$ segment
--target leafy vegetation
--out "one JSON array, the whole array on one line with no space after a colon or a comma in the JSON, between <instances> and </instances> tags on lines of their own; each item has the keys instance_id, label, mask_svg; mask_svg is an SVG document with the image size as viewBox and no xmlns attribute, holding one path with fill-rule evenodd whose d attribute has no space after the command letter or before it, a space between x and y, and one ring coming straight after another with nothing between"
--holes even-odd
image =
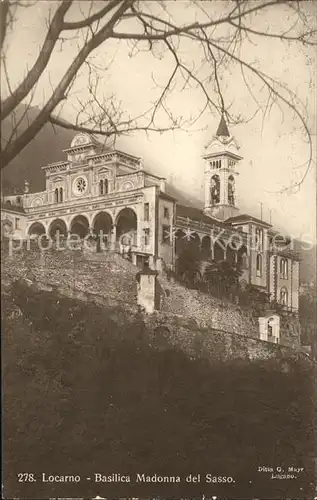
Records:
<instances>
[{"instance_id":1,"label":"leafy vegetation","mask_svg":"<svg viewBox=\"0 0 317 500\"><path fill-rule=\"evenodd\" d=\"M168 495L174 497L184 494L191 497L201 492L201 485L177 484L141 485L139 491L122 484L97 485L86 482L71 484L18 483L15 476L19 472L62 474L81 474L85 477L95 472L128 474L143 473L171 474L208 473L233 476L237 482L233 485L203 485L205 494L240 497L262 495L278 498L285 496L299 498L301 494L311 497L312 475L307 458L313 449L312 376L310 368L292 363L283 371L269 362L213 364L199 358L191 360L181 351L160 342L160 349L151 344L141 316L129 318L123 310L101 308L45 292L37 292L16 282L11 293L3 297L4 347L3 359L4 419L4 480L6 497L40 498L59 496L79 497L106 496L111 497ZM295 481L266 481L267 476L257 472L257 467L266 464L303 466L307 472Z\"/></svg>"},{"instance_id":2,"label":"leafy vegetation","mask_svg":"<svg viewBox=\"0 0 317 500\"><path fill-rule=\"evenodd\" d=\"M299 310L302 335L302 345L310 345L314 359L317 359L317 334L316 336L317 328L317 305L316 288L313 286L310 290L306 291L300 295L299 302L300 306Z\"/></svg>"}]
</instances>

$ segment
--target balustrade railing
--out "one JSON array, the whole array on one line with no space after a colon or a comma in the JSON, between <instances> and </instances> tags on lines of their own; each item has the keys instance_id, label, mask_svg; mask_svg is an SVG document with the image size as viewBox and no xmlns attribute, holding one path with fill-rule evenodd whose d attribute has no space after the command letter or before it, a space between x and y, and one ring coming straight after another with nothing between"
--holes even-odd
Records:
<instances>
[{"instance_id":1,"label":"balustrade railing","mask_svg":"<svg viewBox=\"0 0 317 500\"><path fill-rule=\"evenodd\" d=\"M184 229L188 228L196 230L206 232L210 237L211 233L214 237L218 237L227 241L231 239L234 241L235 236L237 240L241 241L245 244L247 244L249 235L247 233L240 231L232 230L228 228L223 228L215 225L211 223L209 224L186 217L181 216L177 216L175 223L176 229Z\"/></svg>"}]
</instances>

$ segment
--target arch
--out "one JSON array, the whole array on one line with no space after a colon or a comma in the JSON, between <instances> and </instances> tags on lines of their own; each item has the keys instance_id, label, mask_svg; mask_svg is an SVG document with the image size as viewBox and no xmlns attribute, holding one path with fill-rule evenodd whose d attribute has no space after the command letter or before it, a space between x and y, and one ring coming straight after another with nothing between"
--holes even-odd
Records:
<instances>
[{"instance_id":1,"label":"arch","mask_svg":"<svg viewBox=\"0 0 317 500\"><path fill-rule=\"evenodd\" d=\"M80 238L84 238L89 232L89 223L87 217L83 215L76 215L72 220L70 224L70 233L75 234L77 234Z\"/></svg>"},{"instance_id":2,"label":"arch","mask_svg":"<svg viewBox=\"0 0 317 500\"><path fill-rule=\"evenodd\" d=\"M134 210L128 207L126 207L119 212L116 218L116 237L117 241L126 240L126 243L122 243L124 244L137 245L136 237L137 239L137 229L138 225L137 220L137 216ZM123 237L126 236L126 238Z\"/></svg>"},{"instance_id":3,"label":"arch","mask_svg":"<svg viewBox=\"0 0 317 500\"><path fill-rule=\"evenodd\" d=\"M185 242L189 250L193 252L193 254L197 256L197 257L200 256L201 248L201 241L198 233L194 232L189 234L185 236Z\"/></svg>"},{"instance_id":4,"label":"arch","mask_svg":"<svg viewBox=\"0 0 317 500\"><path fill-rule=\"evenodd\" d=\"M227 245L226 250L226 259L231 265L235 265L237 262L237 250L233 248L234 244L232 243L231 245Z\"/></svg>"},{"instance_id":5,"label":"arch","mask_svg":"<svg viewBox=\"0 0 317 500\"><path fill-rule=\"evenodd\" d=\"M32 223L28 230L28 235L32 237L33 236L39 236L46 233L44 225L40 222L36 222Z\"/></svg>"},{"instance_id":6,"label":"arch","mask_svg":"<svg viewBox=\"0 0 317 500\"><path fill-rule=\"evenodd\" d=\"M67 226L64 220L60 219L54 219L50 224L48 230L48 235L52 238L54 238L57 234L62 235L66 237L68 233Z\"/></svg>"},{"instance_id":7,"label":"arch","mask_svg":"<svg viewBox=\"0 0 317 500\"><path fill-rule=\"evenodd\" d=\"M211 203L212 205L216 204L220 202L220 179L219 175L216 174L212 176L210 186L210 197Z\"/></svg>"},{"instance_id":8,"label":"arch","mask_svg":"<svg viewBox=\"0 0 317 500\"><path fill-rule=\"evenodd\" d=\"M285 258L281 258L280 263L280 274L281 278L286 279L288 279L288 260Z\"/></svg>"},{"instance_id":9,"label":"arch","mask_svg":"<svg viewBox=\"0 0 317 500\"><path fill-rule=\"evenodd\" d=\"M237 264L240 269L248 269L248 260L247 249L245 245L243 245L238 249L237 256Z\"/></svg>"},{"instance_id":10,"label":"arch","mask_svg":"<svg viewBox=\"0 0 317 500\"><path fill-rule=\"evenodd\" d=\"M186 248L186 251L193 251L197 256L200 252L201 244L200 238L198 233L189 231L178 230L175 234L175 244L177 253L179 253Z\"/></svg>"},{"instance_id":11,"label":"arch","mask_svg":"<svg viewBox=\"0 0 317 500\"><path fill-rule=\"evenodd\" d=\"M90 144L92 141L92 136L89 134L84 132L80 132L80 133L75 135L71 142L71 148L78 146L82 146L88 144Z\"/></svg>"},{"instance_id":12,"label":"arch","mask_svg":"<svg viewBox=\"0 0 317 500\"><path fill-rule=\"evenodd\" d=\"M258 251L262 251L263 247L263 229L261 228L256 228L255 234L255 238L256 248Z\"/></svg>"},{"instance_id":13,"label":"arch","mask_svg":"<svg viewBox=\"0 0 317 500\"><path fill-rule=\"evenodd\" d=\"M196 232L194 232L190 234L186 239L194 244L199 245L201 243L199 234Z\"/></svg>"},{"instance_id":14,"label":"arch","mask_svg":"<svg viewBox=\"0 0 317 500\"><path fill-rule=\"evenodd\" d=\"M214 245L214 260L218 262L221 261L225 259L225 246L223 242L221 241L216 241Z\"/></svg>"},{"instance_id":15,"label":"arch","mask_svg":"<svg viewBox=\"0 0 317 500\"><path fill-rule=\"evenodd\" d=\"M280 304L286 306L288 305L288 291L285 286L280 289Z\"/></svg>"},{"instance_id":16,"label":"arch","mask_svg":"<svg viewBox=\"0 0 317 500\"><path fill-rule=\"evenodd\" d=\"M229 205L235 205L235 180L233 176L234 175L229 175L228 180L228 201Z\"/></svg>"},{"instance_id":17,"label":"arch","mask_svg":"<svg viewBox=\"0 0 317 500\"><path fill-rule=\"evenodd\" d=\"M185 243L185 232L182 230L178 229L175 233L175 251L176 255L179 255L182 251L184 247Z\"/></svg>"},{"instance_id":18,"label":"arch","mask_svg":"<svg viewBox=\"0 0 317 500\"><path fill-rule=\"evenodd\" d=\"M154 336L154 340L157 345L162 347L168 345L168 344L170 337L170 329L163 325L160 325L155 328L153 332Z\"/></svg>"},{"instance_id":19,"label":"arch","mask_svg":"<svg viewBox=\"0 0 317 500\"><path fill-rule=\"evenodd\" d=\"M4 237L9 236L13 231L13 223L9 219L5 219L1 221L1 232Z\"/></svg>"},{"instance_id":20,"label":"arch","mask_svg":"<svg viewBox=\"0 0 317 500\"><path fill-rule=\"evenodd\" d=\"M35 207L43 205L43 199L41 197L37 197L33 199L32 203L32 207Z\"/></svg>"},{"instance_id":21,"label":"arch","mask_svg":"<svg viewBox=\"0 0 317 500\"><path fill-rule=\"evenodd\" d=\"M209 236L205 236L202 238L201 245L201 255L204 260L208 260L211 256L212 255L211 248L211 239Z\"/></svg>"},{"instance_id":22,"label":"arch","mask_svg":"<svg viewBox=\"0 0 317 500\"><path fill-rule=\"evenodd\" d=\"M107 194L109 191L109 183L108 179L101 179L99 182L99 194L102 195Z\"/></svg>"},{"instance_id":23,"label":"arch","mask_svg":"<svg viewBox=\"0 0 317 500\"><path fill-rule=\"evenodd\" d=\"M257 254L256 259L256 275L259 277L263 276L262 275L262 256L261 254Z\"/></svg>"},{"instance_id":24,"label":"arch","mask_svg":"<svg viewBox=\"0 0 317 500\"><path fill-rule=\"evenodd\" d=\"M111 215L108 213L103 211L98 213L97 213L94 218L92 224L94 234L99 235L102 231L102 234L109 237L110 234L113 227L113 221Z\"/></svg>"},{"instance_id":25,"label":"arch","mask_svg":"<svg viewBox=\"0 0 317 500\"><path fill-rule=\"evenodd\" d=\"M132 182L131 181L127 181L123 183L121 189L123 191L133 190L134 188L134 186Z\"/></svg>"}]
</instances>

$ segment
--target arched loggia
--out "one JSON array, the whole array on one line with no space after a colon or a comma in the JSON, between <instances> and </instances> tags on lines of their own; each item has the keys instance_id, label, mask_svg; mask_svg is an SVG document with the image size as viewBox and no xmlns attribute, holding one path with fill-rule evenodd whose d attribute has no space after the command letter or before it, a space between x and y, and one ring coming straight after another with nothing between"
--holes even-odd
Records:
<instances>
[{"instance_id":1,"label":"arched loggia","mask_svg":"<svg viewBox=\"0 0 317 500\"><path fill-rule=\"evenodd\" d=\"M201 247L201 256L203 260L207 260L211 258L212 254L211 249L211 239L209 236L205 236L202 238Z\"/></svg>"},{"instance_id":2,"label":"arched loggia","mask_svg":"<svg viewBox=\"0 0 317 500\"><path fill-rule=\"evenodd\" d=\"M214 245L214 260L218 262L224 260L225 258L225 247L224 243L220 241L216 241Z\"/></svg>"},{"instance_id":3,"label":"arched loggia","mask_svg":"<svg viewBox=\"0 0 317 500\"><path fill-rule=\"evenodd\" d=\"M45 228L43 224L39 222L36 222L32 224L28 230L28 235L31 237L38 236L42 235L46 233Z\"/></svg>"},{"instance_id":4,"label":"arched loggia","mask_svg":"<svg viewBox=\"0 0 317 500\"><path fill-rule=\"evenodd\" d=\"M88 220L85 216L81 215L77 215L72 221L70 227L70 233L78 235L80 238L84 238L89 232L89 224Z\"/></svg>"},{"instance_id":5,"label":"arched loggia","mask_svg":"<svg viewBox=\"0 0 317 500\"><path fill-rule=\"evenodd\" d=\"M67 229L66 222L61 219L56 219L51 222L48 231L49 236L52 238L56 237L58 233L61 236L67 237L68 232Z\"/></svg>"},{"instance_id":6,"label":"arched loggia","mask_svg":"<svg viewBox=\"0 0 317 500\"><path fill-rule=\"evenodd\" d=\"M109 245L111 240L111 234L113 226L113 222L111 216L106 212L99 212L95 217L92 224L94 237L97 237L99 242L103 242L104 244Z\"/></svg>"},{"instance_id":7,"label":"arched loggia","mask_svg":"<svg viewBox=\"0 0 317 500\"><path fill-rule=\"evenodd\" d=\"M116 236L117 242L119 242L126 246L136 246L137 242L137 226L138 228L136 212L130 208L125 208L120 211L117 217L116 222Z\"/></svg>"}]
</instances>

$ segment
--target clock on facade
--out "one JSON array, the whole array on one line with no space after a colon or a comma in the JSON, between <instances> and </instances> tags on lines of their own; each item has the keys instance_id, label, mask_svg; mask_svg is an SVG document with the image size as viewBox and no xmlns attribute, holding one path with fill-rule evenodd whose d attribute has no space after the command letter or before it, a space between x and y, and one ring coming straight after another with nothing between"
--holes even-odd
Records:
<instances>
[{"instance_id":1,"label":"clock on facade","mask_svg":"<svg viewBox=\"0 0 317 500\"><path fill-rule=\"evenodd\" d=\"M73 193L77 196L84 195L87 190L88 186L88 182L86 178L87 177L81 176L79 177L77 177L73 182Z\"/></svg>"}]
</instances>

